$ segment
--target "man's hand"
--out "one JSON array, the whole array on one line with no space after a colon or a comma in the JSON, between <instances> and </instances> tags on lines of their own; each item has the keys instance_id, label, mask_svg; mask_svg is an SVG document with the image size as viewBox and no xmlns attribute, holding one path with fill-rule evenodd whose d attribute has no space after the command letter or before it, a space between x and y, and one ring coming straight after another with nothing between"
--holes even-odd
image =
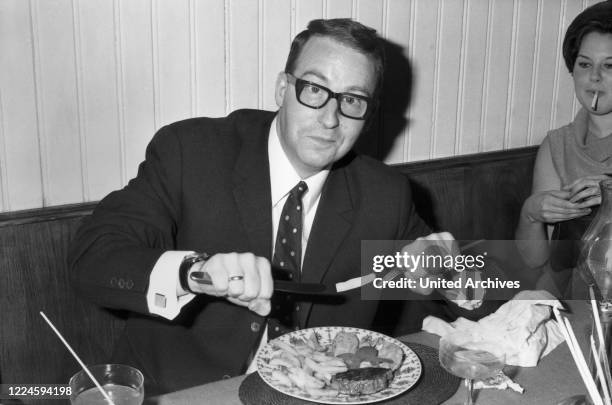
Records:
<instances>
[{"instance_id":1,"label":"man's hand","mask_svg":"<svg viewBox=\"0 0 612 405\"><path fill-rule=\"evenodd\" d=\"M270 262L266 258L256 256L251 253L224 253L214 255L204 262L195 263L189 271L203 271L209 274L213 285L200 284L192 280L188 280L190 289L194 292L216 296L225 297L234 304L246 307L261 316L269 315L271 308L270 299L273 292L273 281Z\"/></svg>"},{"instance_id":2,"label":"man's hand","mask_svg":"<svg viewBox=\"0 0 612 405\"><path fill-rule=\"evenodd\" d=\"M425 237L418 238L412 243L405 246L402 250L402 255L405 254L415 256L424 255L422 256L434 255L443 257L449 255L454 257L460 253L457 243L452 235L448 232L443 232L439 233L433 233ZM437 279L444 272L450 271L449 269L441 268L427 268L421 265L414 269L410 269L403 274L408 279L412 279L416 281L416 288L411 290L417 293L424 295L429 295L435 289L421 284L420 280L426 280L430 278Z\"/></svg>"},{"instance_id":3,"label":"man's hand","mask_svg":"<svg viewBox=\"0 0 612 405\"><path fill-rule=\"evenodd\" d=\"M436 256L440 256L442 264L448 256L452 256L454 263L454 258L461 254L459 247L457 242L451 234L447 232L431 234L425 237L419 238L411 244L404 247L401 251L411 255ZM413 271L411 270L405 272L404 276L409 279L415 279L417 288L411 290L422 295L429 295L436 289L425 284L421 284L420 280L426 280L430 279L435 280L441 279L454 280L462 276L468 276L468 273L457 272L454 268L421 266ZM472 310L481 306L482 302L482 296L476 299L468 300L467 298L466 289L462 287L458 289L438 289L438 292L450 301L465 309Z\"/></svg>"}]
</instances>

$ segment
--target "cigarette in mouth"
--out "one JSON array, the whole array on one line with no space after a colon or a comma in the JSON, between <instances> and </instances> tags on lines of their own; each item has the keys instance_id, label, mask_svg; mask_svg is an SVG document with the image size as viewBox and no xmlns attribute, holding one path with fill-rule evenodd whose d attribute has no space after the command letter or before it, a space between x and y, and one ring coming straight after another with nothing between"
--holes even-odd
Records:
<instances>
[{"instance_id":1,"label":"cigarette in mouth","mask_svg":"<svg viewBox=\"0 0 612 405\"><path fill-rule=\"evenodd\" d=\"M591 105L591 109L594 111L598 110L597 109L598 98L599 92L597 91L595 91Z\"/></svg>"}]
</instances>

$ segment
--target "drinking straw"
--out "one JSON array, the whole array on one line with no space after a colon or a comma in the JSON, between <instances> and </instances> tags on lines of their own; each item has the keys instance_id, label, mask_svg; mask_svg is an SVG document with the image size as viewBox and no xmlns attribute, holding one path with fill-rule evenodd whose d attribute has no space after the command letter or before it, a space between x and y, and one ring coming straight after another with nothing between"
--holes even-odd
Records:
<instances>
[{"instance_id":1,"label":"drinking straw","mask_svg":"<svg viewBox=\"0 0 612 405\"><path fill-rule=\"evenodd\" d=\"M603 334L603 331L600 318L599 313L594 296L594 292L591 284L589 287L589 292L591 299L591 304L593 315L594 320L600 345L603 345L605 348L605 342Z\"/></svg>"},{"instance_id":2,"label":"drinking straw","mask_svg":"<svg viewBox=\"0 0 612 405\"><path fill-rule=\"evenodd\" d=\"M558 324L567 344L575 363L592 400L595 402L595 405L603 405L603 401L595 385L593 378L589 371L585 360L581 350L573 334L573 329L571 329L571 324L565 319L561 317L559 310L555 307L553 307L553 311Z\"/></svg>"},{"instance_id":3,"label":"drinking straw","mask_svg":"<svg viewBox=\"0 0 612 405\"><path fill-rule=\"evenodd\" d=\"M601 365L601 361L599 353L596 348L594 339L591 333L590 338L591 350L593 354L594 359L597 372L602 388L606 405L611 405L611 400L605 376Z\"/></svg>"},{"instance_id":4,"label":"drinking straw","mask_svg":"<svg viewBox=\"0 0 612 405\"><path fill-rule=\"evenodd\" d=\"M598 98L599 91L595 91L592 101L591 105L591 109L595 111L597 110L597 106Z\"/></svg>"},{"instance_id":5,"label":"drinking straw","mask_svg":"<svg viewBox=\"0 0 612 405\"><path fill-rule=\"evenodd\" d=\"M108 403L112 405L115 405L111 398L109 397L107 392L103 389L99 383L87 367L76 353L53 324L41 310L40 314L43 318L49 325L59 338L68 350L77 361L86 373L94 383L99 391L100 391Z\"/></svg>"},{"instance_id":6,"label":"drinking straw","mask_svg":"<svg viewBox=\"0 0 612 405\"><path fill-rule=\"evenodd\" d=\"M589 292L591 300L591 306L593 314L594 321L597 332L598 340L599 344L600 358L603 364L604 376L606 379L608 386L612 388L612 376L610 372L610 368L608 359L606 351L606 344L601 323L597 306L594 293L593 286L589 284Z\"/></svg>"},{"instance_id":7,"label":"drinking straw","mask_svg":"<svg viewBox=\"0 0 612 405\"><path fill-rule=\"evenodd\" d=\"M576 353L578 357L578 362L582 368L584 372L587 377L586 383L592 398L595 403L603 405L603 401L598 391L591 373L587 365L586 360L578 343L572 327L570 322L566 317L564 320L565 324Z\"/></svg>"}]
</instances>

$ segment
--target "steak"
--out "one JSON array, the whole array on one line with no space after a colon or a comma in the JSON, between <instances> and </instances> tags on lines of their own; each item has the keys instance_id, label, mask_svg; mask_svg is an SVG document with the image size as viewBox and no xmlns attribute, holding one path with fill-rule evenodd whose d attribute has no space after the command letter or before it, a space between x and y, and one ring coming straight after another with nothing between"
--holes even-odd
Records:
<instances>
[{"instance_id":1,"label":"steak","mask_svg":"<svg viewBox=\"0 0 612 405\"><path fill-rule=\"evenodd\" d=\"M393 371L387 368L375 367L366 367L364 368L352 369L345 372L338 373L332 377L331 386L337 386L340 393L351 395L371 394L379 391L387 387L389 383L393 378Z\"/></svg>"}]
</instances>

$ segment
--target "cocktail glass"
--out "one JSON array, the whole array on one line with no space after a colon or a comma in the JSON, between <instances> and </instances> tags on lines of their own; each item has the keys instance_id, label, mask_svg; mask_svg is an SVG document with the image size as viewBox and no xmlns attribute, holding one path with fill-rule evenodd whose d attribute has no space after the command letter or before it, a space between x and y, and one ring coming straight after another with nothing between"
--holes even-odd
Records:
<instances>
[{"instance_id":1,"label":"cocktail glass","mask_svg":"<svg viewBox=\"0 0 612 405\"><path fill-rule=\"evenodd\" d=\"M137 369L130 366L118 364L102 364L89 367L89 369L93 375L112 400L115 405L141 405L144 398L144 378L141 372ZM108 405L107 401L91 379L84 371L80 371L71 377L69 384L71 391L70 402L74 405Z\"/></svg>"},{"instance_id":2,"label":"cocktail glass","mask_svg":"<svg viewBox=\"0 0 612 405\"><path fill-rule=\"evenodd\" d=\"M456 332L448 335L440 339L439 348L439 355L440 363L445 370L454 375L465 379L467 394L465 405L473 405L473 379L484 379L492 376L501 371L505 364L505 355L496 350L499 344L492 341L486 341L480 340L468 333Z\"/></svg>"}]
</instances>

